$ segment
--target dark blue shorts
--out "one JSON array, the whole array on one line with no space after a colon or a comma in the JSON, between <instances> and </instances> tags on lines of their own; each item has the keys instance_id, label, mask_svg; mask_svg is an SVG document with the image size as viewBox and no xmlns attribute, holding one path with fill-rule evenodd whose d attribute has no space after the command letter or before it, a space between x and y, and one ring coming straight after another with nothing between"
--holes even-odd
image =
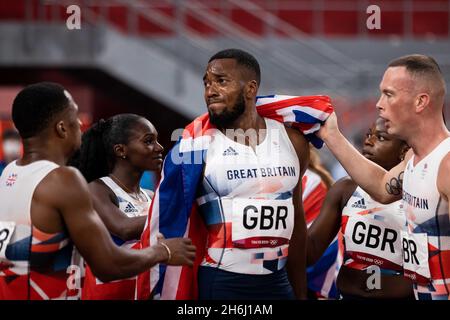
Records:
<instances>
[{"instance_id":1,"label":"dark blue shorts","mask_svg":"<svg viewBox=\"0 0 450 320\"><path fill-rule=\"evenodd\" d=\"M292 300L296 298L292 287L288 279L287 273L285 269L266 275L254 275L242 274L225 271L212 267L199 267L198 276L199 300L229 300L233 299L240 300Z\"/></svg>"}]
</instances>

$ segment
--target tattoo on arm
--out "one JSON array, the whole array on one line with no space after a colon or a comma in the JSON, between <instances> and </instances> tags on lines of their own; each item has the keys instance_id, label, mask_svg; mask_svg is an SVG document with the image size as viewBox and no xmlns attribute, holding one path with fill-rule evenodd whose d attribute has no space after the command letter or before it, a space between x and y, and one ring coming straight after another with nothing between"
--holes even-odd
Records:
<instances>
[{"instance_id":1,"label":"tattoo on arm","mask_svg":"<svg viewBox=\"0 0 450 320\"><path fill-rule=\"evenodd\" d=\"M403 176L404 172L405 171L401 171L397 178L392 178L385 186L387 193L393 195L400 195L402 191Z\"/></svg>"}]
</instances>

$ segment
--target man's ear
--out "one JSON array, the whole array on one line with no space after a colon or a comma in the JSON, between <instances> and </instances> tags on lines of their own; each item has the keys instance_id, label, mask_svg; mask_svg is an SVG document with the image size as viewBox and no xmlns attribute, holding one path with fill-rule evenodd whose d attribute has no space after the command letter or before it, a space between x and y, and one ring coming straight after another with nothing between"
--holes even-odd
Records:
<instances>
[{"instance_id":1,"label":"man's ear","mask_svg":"<svg viewBox=\"0 0 450 320\"><path fill-rule=\"evenodd\" d=\"M429 94L425 93L421 93L417 95L415 102L415 109L417 113L420 113L428 107L430 99Z\"/></svg>"},{"instance_id":2,"label":"man's ear","mask_svg":"<svg viewBox=\"0 0 450 320\"><path fill-rule=\"evenodd\" d=\"M56 123L56 131L57 135L61 138L66 138L67 136L67 129L65 124L62 120Z\"/></svg>"},{"instance_id":3,"label":"man's ear","mask_svg":"<svg viewBox=\"0 0 450 320\"><path fill-rule=\"evenodd\" d=\"M114 152L115 156L124 159L126 159L127 155L127 149L125 145L121 144L115 144L113 147Z\"/></svg>"},{"instance_id":4,"label":"man's ear","mask_svg":"<svg viewBox=\"0 0 450 320\"><path fill-rule=\"evenodd\" d=\"M253 99L256 97L258 89L258 85L256 81L257 80L251 80L246 83L245 90L245 94L246 98Z\"/></svg>"}]
</instances>

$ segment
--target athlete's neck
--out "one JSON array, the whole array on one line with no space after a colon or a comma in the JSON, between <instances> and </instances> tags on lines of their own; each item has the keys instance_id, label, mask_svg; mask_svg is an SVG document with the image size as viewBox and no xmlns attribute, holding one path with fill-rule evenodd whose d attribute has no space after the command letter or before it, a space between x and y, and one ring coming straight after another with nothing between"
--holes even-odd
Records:
<instances>
[{"instance_id":1,"label":"athlete's neck","mask_svg":"<svg viewBox=\"0 0 450 320\"><path fill-rule=\"evenodd\" d=\"M43 160L47 160L55 163L61 166L67 165L68 157L61 148L56 148L50 140L46 140L35 137L31 138L23 139L23 148L24 152L22 157L17 162L18 165L27 165L37 161Z\"/></svg>"},{"instance_id":2,"label":"athlete's neck","mask_svg":"<svg viewBox=\"0 0 450 320\"><path fill-rule=\"evenodd\" d=\"M232 140L241 143L245 141L245 145L249 145L253 148L265 139L265 131L260 131L267 128L263 117L258 114L254 106L251 108L247 107L246 111L236 120L227 124L223 126L218 126L219 130ZM250 132L247 130L254 130L254 132ZM256 135L253 138L253 133Z\"/></svg>"}]
</instances>

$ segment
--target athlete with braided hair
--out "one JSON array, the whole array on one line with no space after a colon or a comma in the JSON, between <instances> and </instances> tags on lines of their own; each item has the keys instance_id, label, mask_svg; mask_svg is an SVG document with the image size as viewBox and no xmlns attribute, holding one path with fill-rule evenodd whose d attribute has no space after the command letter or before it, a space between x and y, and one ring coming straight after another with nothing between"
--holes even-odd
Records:
<instances>
[{"instance_id":1,"label":"athlete with braided hair","mask_svg":"<svg viewBox=\"0 0 450 320\"><path fill-rule=\"evenodd\" d=\"M161 170L163 148L157 141L158 134L155 128L146 118L133 114L118 114L106 120L100 120L84 133L76 164L89 183L89 187L95 208L111 234L114 241L117 245L129 248L139 248L138 240L144 227L151 200L150 191L141 189L138 184L145 170L157 171ZM96 279L88 266L84 283L82 299L118 299L129 300L134 299L136 277L105 283Z\"/></svg>"}]
</instances>

